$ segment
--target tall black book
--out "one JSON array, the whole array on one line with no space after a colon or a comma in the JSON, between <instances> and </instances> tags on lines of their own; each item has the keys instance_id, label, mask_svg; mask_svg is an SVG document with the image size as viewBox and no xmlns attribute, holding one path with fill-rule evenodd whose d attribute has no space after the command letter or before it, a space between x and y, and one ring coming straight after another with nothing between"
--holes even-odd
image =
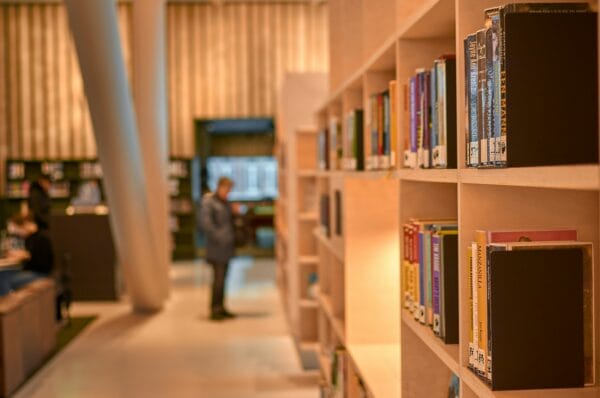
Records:
<instances>
[{"instance_id":1,"label":"tall black book","mask_svg":"<svg viewBox=\"0 0 600 398\"><path fill-rule=\"evenodd\" d=\"M320 222L326 236L330 238L330 202L329 195L323 194L320 198Z\"/></svg>"},{"instance_id":2,"label":"tall black book","mask_svg":"<svg viewBox=\"0 0 600 398\"><path fill-rule=\"evenodd\" d=\"M501 12L501 37L503 52L502 90L505 95L502 102L502 135L498 154L507 166L531 166L590 163L598 163L598 104L597 17L595 13L585 11L586 5L531 5L507 5Z\"/></svg>"},{"instance_id":3,"label":"tall black book","mask_svg":"<svg viewBox=\"0 0 600 398\"><path fill-rule=\"evenodd\" d=\"M335 192L335 231L336 235L341 236L342 236L342 202L342 198L341 191L337 190Z\"/></svg>"},{"instance_id":4,"label":"tall black book","mask_svg":"<svg viewBox=\"0 0 600 398\"><path fill-rule=\"evenodd\" d=\"M459 340L458 296L458 235L446 235L442 234L440 237L441 241L441 268L440 299L441 321L441 337L446 344L458 344Z\"/></svg>"},{"instance_id":5,"label":"tall black book","mask_svg":"<svg viewBox=\"0 0 600 398\"><path fill-rule=\"evenodd\" d=\"M496 390L582 387L584 383L584 357L583 304L584 299L583 278L583 254L581 249L536 250L517 251L491 251L489 261L489 288L492 359L492 389Z\"/></svg>"}]
</instances>

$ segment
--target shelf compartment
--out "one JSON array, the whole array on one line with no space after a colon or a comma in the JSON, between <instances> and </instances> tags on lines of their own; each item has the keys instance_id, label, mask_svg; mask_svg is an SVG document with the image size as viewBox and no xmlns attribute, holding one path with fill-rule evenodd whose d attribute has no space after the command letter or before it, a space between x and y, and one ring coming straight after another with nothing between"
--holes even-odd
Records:
<instances>
[{"instance_id":1,"label":"shelf compartment","mask_svg":"<svg viewBox=\"0 0 600 398\"><path fill-rule=\"evenodd\" d=\"M400 344L352 344L346 347L361 378L369 390L375 398L395 397L399 397L401 388L400 357Z\"/></svg>"},{"instance_id":2,"label":"shelf compartment","mask_svg":"<svg viewBox=\"0 0 600 398\"><path fill-rule=\"evenodd\" d=\"M437 357L453 372L458 375L460 373L459 356L459 344L446 344L433 333L432 329L419 323L413 319L412 315L406 310L402 310L402 320L404 325L410 328Z\"/></svg>"},{"instance_id":3,"label":"shelf compartment","mask_svg":"<svg viewBox=\"0 0 600 398\"><path fill-rule=\"evenodd\" d=\"M554 166L511 168L487 169L460 169L460 182L468 184L496 185L501 186L517 186L537 188L545 188L579 190L596 191L599 187L599 169L598 165L577 165L573 166Z\"/></svg>"},{"instance_id":4,"label":"shelf compartment","mask_svg":"<svg viewBox=\"0 0 600 398\"><path fill-rule=\"evenodd\" d=\"M344 253L333 245L330 239L326 237L321 229L322 228L316 228L313 233L316 238L340 261L344 261Z\"/></svg>"},{"instance_id":5,"label":"shelf compartment","mask_svg":"<svg viewBox=\"0 0 600 398\"><path fill-rule=\"evenodd\" d=\"M552 389L530 390L493 391L492 391L488 385L484 382L469 369L462 366L460 376L462 382L468 386L477 397L482 398L597 398L600 394L600 387L590 387L566 389Z\"/></svg>"},{"instance_id":6,"label":"shelf compartment","mask_svg":"<svg viewBox=\"0 0 600 398\"><path fill-rule=\"evenodd\" d=\"M319 303L330 323L337 337L342 344L345 345L345 322L339 318L334 315L333 307L330 300L327 296L323 294L319 294L318 299Z\"/></svg>"}]
</instances>

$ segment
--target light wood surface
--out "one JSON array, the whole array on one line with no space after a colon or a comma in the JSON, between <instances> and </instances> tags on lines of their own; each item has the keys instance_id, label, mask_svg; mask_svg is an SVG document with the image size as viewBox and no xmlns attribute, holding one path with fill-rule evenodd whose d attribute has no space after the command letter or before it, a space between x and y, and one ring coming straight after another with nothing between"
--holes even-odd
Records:
<instances>
[{"instance_id":1,"label":"light wood surface","mask_svg":"<svg viewBox=\"0 0 600 398\"><path fill-rule=\"evenodd\" d=\"M400 344L350 344L346 347L360 375L370 391L376 397L400 397Z\"/></svg>"}]
</instances>

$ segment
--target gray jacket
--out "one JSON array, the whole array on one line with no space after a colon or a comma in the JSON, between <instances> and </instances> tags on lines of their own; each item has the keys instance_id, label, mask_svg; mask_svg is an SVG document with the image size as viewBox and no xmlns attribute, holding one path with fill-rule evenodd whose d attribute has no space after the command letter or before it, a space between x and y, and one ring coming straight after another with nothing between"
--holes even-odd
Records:
<instances>
[{"instance_id":1,"label":"gray jacket","mask_svg":"<svg viewBox=\"0 0 600 398\"><path fill-rule=\"evenodd\" d=\"M234 256L235 246L235 237L232 211L229 203L220 199L214 193L207 193L203 198L200 213L200 222L206 238L206 258L207 262L215 264L225 264Z\"/></svg>"}]
</instances>

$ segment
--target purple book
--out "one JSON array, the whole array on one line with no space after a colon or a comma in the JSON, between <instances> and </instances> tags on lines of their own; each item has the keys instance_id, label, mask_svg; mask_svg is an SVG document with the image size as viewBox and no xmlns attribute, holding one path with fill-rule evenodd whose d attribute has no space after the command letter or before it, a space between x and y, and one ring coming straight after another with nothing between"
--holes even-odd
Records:
<instances>
[{"instance_id":1,"label":"purple book","mask_svg":"<svg viewBox=\"0 0 600 398\"><path fill-rule=\"evenodd\" d=\"M441 269L440 245L441 239L439 235L433 234L431 238L433 271L432 286L432 295L433 317L433 331L436 335L440 335L441 331L440 306L440 267Z\"/></svg>"}]
</instances>

